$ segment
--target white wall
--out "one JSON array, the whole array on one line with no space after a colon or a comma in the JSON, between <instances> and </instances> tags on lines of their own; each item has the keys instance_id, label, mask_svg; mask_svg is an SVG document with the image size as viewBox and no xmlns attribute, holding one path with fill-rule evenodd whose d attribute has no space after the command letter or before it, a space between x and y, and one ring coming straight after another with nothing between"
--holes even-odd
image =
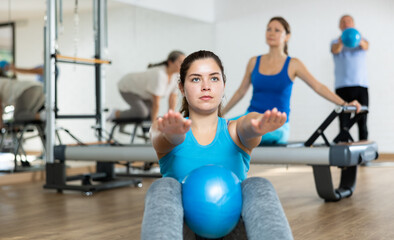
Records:
<instances>
[{"instance_id":1,"label":"white wall","mask_svg":"<svg viewBox=\"0 0 394 240\"><path fill-rule=\"evenodd\" d=\"M265 29L270 18L277 15L285 17L291 25L292 33L289 48L290 56L299 58L316 78L332 89L334 85L333 60L329 50L330 41L340 35L338 24L339 19L344 13L354 15L356 26L359 30L370 42L370 48L368 52L368 67L370 86L370 111L368 123L370 135L370 139L377 141L381 152L394 152L394 127L393 122L394 114L392 105L394 97L391 93L394 86L394 68L390 67L394 59L394 50L392 42L394 38L394 2L389 0L367 1L369 0L327 1L299 0L295 1L288 0L274 1L251 0L247 1L223 0L216 0L216 38L215 49L222 59L227 72L228 82L226 91L227 99L231 97L240 84L248 61L250 57L268 52L268 48L265 42ZM316 94L299 79L295 79L291 104L291 130L290 141L306 140L332 110L335 106ZM251 88L248 94L227 116L233 116L243 113L249 104L251 93ZM331 139L337 132L338 124L334 123L329 129L327 136ZM351 133L357 139L358 135L355 127Z\"/></svg>"},{"instance_id":2,"label":"white wall","mask_svg":"<svg viewBox=\"0 0 394 240\"><path fill-rule=\"evenodd\" d=\"M216 2L213 0L197 0L199 1L191 0L139 0L115 0L117 1L130 4L137 6L164 12L180 16L202 21L211 23L214 22L215 18L214 3Z\"/></svg>"}]
</instances>

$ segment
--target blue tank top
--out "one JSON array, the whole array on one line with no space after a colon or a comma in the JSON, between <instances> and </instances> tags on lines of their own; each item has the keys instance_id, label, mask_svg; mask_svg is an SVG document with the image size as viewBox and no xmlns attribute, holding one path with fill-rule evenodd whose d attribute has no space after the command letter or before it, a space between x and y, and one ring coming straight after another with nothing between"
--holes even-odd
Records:
<instances>
[{"instance_id":1,"label":"blue tank top","mask_svg":"<svg viewBox=\"0 0 394 240\"><path fill-rule=\"evenodd\" d=\"M290 99L292 90L293 82L288 75L288 68L291 57L288 56L282 69L278 74L272 75L264 75L259 72L259 69L261 56L258 56L256 60L255 66L251 74L251 82L253 86L253 93L248 112L256 112L263 113L267 110L270 110L275 107L280 111L287 113L287 122L289 121L290 107Z\"/></svg>"},{"instance_id":2,"label":"blue tank top","mask_svg":"<svg viewBox=\"0 0 394 240\"><path fill-rule=\"evenodd\" d=\"M250 159L250 155L248 154L234 143L229 133L226 120L222 118L218 118L218 123L215 138L209 145L200 145L194 137L191 128L186 134L184 142L174 148L174 149L159 160L160 170L163 177L172 177L176 179L180 182L193 170L209 164L213 164L222 166L230 170L237 175L242 182L246 178L246 174L249 169Z\"/></svg>"}]
</instances>

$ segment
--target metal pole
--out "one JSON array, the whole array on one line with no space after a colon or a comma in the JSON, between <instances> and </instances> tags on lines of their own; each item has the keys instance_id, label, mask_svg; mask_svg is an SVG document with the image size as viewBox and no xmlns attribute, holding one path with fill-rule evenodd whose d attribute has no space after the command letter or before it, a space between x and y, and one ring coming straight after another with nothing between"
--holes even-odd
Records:
<instances>
[{"instance_id":1,"label":"metal pole","mask_svg":"<svg viewBox=\"0 0 394 240\"><path fill-rule=\"evenodd\" d=\"M55 25L56 23L55 32L55 37L57 40L58 36L58 21L57 17L58 18L57 14L58 8L58 0L56 0L54 1L55 7L55 13L56 13L54 17L55 19Z\"/></svg>"},{"instance_id":2,"label":"metal pole","mask_svg":"<svg viewBox=\"0 0 394 240\"><path fill-rule=\"evenodd\" d=\"M45 28L45 34L44 49L45 55L44 59L45 75L45 91L46 99L45 103L46 115L46 163L54 163L54 156L55 134L55 116L54 112L55 100L54 96L55 88L55 58L54 60L55 51L56 21L56 14L55 1L51 0L47 0L47 6Z\"/></svg>"},{"instance_id":3,"label":"metal pole","mask_svg":"<svg viewBox=\"0 0 394 240\"><path fill-rule=\"evenodd\" d=\"M103 46L105 42L105 23L104 19L107 11L106 1L102 0L94 0L93 13L94 11L93 18L94 25L95 55L95 59L101 59ZM104 111L105 88L104 87L105 73L104 69L101 64L96 64L95 68L96 100L96 116L97 114L96 123L98 126L98 140L101 141L103 134L103 128L105 124Z\"/></svg>"}]
</instances>

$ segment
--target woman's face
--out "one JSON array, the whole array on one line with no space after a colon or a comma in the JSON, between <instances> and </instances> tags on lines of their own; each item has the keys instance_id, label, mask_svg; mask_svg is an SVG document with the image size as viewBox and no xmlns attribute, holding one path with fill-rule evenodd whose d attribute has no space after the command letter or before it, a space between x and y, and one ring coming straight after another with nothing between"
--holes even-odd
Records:
<instances>
[{"instance_id":1,"label":"woman's face","mask_svg":"<svg viewBox=\"0 0 394 240\"><path fill-rule=\"evenodd\" d=\"M284 46L284 45L288 40L290 36L289 34L286 34L286 31L283 25L278 21L274 20L275 21L271 21L267 26L266 35L266 41L269 46L272 47Z\"/></svg>"},{"instance_id":2,"label":"woman's face","mask_svg":"<svg viewBox=\"0 0 394 240\"><path fill-rule=\"evenodd\" d=\"M192 112L206 113L207 114L217 111L220 104L222 100L224 93L224 86L225 86L222 73L220 68L214 59L210 58L205 58L194 61L187 72L185 79L184 86L180 86L182 93L186 98L189 105L189 111Z\"/></svg>"}]
</instances>

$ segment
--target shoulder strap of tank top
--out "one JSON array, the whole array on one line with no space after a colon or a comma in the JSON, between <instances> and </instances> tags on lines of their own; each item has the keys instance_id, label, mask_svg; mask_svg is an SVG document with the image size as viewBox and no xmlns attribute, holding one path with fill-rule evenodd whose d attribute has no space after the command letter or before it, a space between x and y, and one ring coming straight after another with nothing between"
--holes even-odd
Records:
<instances>
[{"instance_id":1,"label":"shoulder strap of tank top","mask_svg":"<svg viewBox=\"0 0 394 240\"><path fill-rule=\"evenodd\" d=\"M217 127L221 129L222 130L223 130L227 129L229 121L221 117L218 117L218 125Z\"/></svg>"},{"instance_id":2,"label":"shoulder strap of tank top","mask_svg":"<svg viewBox=\"0 0 394 240\"><path fill-rule=\"evenodd\" d=\"M284 70L287 74L288 71L289 61L290 63L291 57L289 56L287 56L284 66L282 70L283 72Z\"/></svg>"},{"instance_id":3,"label":"shoulder strap of tank top","mask_svg":"<svg viewBox=\"0 0 394 240\"><path fill-rule=\"evenodd\" d=\"M262 55L260 55L256 57L256 61L253 71L257 71L257 73L259 68L260 62L260 60Z\"/></svg>"}]
</instances>

